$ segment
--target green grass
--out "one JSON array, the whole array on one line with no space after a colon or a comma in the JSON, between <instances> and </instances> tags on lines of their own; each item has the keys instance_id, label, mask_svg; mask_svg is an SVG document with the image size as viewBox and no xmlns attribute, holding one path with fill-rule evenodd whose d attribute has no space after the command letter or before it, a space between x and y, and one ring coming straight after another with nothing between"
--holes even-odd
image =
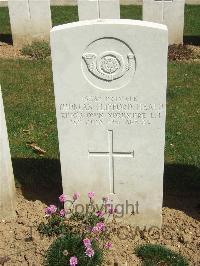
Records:
<instances>
[{"instance_id":1,"label":"green grass","mask_svg":"<svg viewBox=\"0 0 200 266\"><path fill-rule=\"evenodd\" d=\"M195 166L199 166L200 162L200 152L199 154L200 146L199 135L200 125L199 121L200 113L200 108L199 104L200 98L199 88L200 80L200 63L170 63L168 73L168 83L167 106L167 116L166 139L167 146L166 147L166 161L169 163L193 164Z\"/></svg>"},{"instance_id":2,"label":"green grass","mask_svg":"<svg viewBox=\"0 0 200 266\"><path fill-rule=\"evenodd\" d=\"M31 44L29 44L22 47L21 51L22 55L29 56L30 58L39 59L45 59L51 56L51 51L50 47L49 42L39 41L35 41Z\"/></svg>"},{"instance_id":3,"label":"green grass","mask_svg":"<svg viewBox=\"0 0 200 266\"><path fill-rule=\"evenodd\" d=\"M185 18L184 35L187 36L200 36L200 5L194 6L196 5L186 5L185 10Z\"/></svg>"},{"instance_id":4,"label":"green grass","mask_svg":"<svg viewBox=\"0 0 200 266\"><path fill-rule=\"evenodd\" d=\"M9 131L12 156L20 158L30 158L28 157L38 158L38 155L34 154L31 149L26 147L26 142L33 141L47 151L47 158L58 158L58 150L56 124L54 100L52 78L51 65L49 61L11 60L1 60L0 65L0 75L1 82L5 105L5 110L7 117L7 123ZM23 129L29 129L31 133L24 133Z\"/></svg>"},{"instance_id":5,"label":"green grass","mask_svg":"<svg viewBox=\"0 0 200 266\"><path fill-rule=\"evenodd\" d=\"M26 158L31 156L38 157L25 145L27 141L34 141L47 151L47 158L58 158L57 136L56 125L54 101L51 64L48 60L43 61L37 60L9 60L3 59L0 63L1 82L5 104L10 140L12 155L16 157ZM199 118L200 110L199 106L200 96L199 90L200 78L200 64L196 63L170 63L168 70L168 91L166 137L166 163L191 164L198 167L200 166L200 156L199 152L200 148L199 133L200 127ZM30 129L30 134L23 132L23 129Z\"/></svg>"},{"instance_id":6,"label":"green grass","mask_svg":"<svg viewBox=\"0 0 200 266\"><path fill-rule=\"evenodd\" d=\"M184 258L180 255L163 246L159 245L147 244L146 245L142 245L136 248L136 253L142 260L142 266L161 266L159 265L168 266L189 266L189 265L185 258Z\"/></svg>"},{"instance_id":7,"label":"green grass","mask_svg":"<svg viewBox=\"0 0 200 266\"><path fill-rule=\"evenodd\" d=\"M9 15L8 8L6 7L0 7L0 34L10 34L11 32L10 24Z\"/></svg>"},{"instance_id":8,"label":"green grass","mask_svg":"<svg viewBox=\"0 0 200 266\"><path fill-rule=\"evenodd\" d=\"M52 6L51 9L52 22L53 26L64 24L72 22L78 21L78 10L77 6Z\"/></svg>"},{"instance_id":9,"label":"green grass","mask_svg":"<svg viewBox=\"0 0 200 266\"><path fill-rule=\"evenodd\" d=\"M120 11L120 17L123 19L132 19L141 20L142 18L142 7L140 6L135 6L131 5L129 6L121 6Z\"/></svg>"},{"instance_id":10,"label":"green grass","mask_svg":"<svg viewBox=\"0 0 200 266\"><path fill-rule=\"evenodd\" d=\"M200 23L199 19L200 9L200 5L196 5L194 6L190 5L186 5L185 10L185 26L184 35L187 36L199 36L200 34ZM77 7L73 6L53 6L52 8L51 6L52 18L53 26L61 24L63 24L71 22L78 21L78 12ZM142 19L142 7L140 6L121 6L121 18L126 19ZM9 20L8 8L6 7L1 7L0 10L0 33L3 34L9 34L11 33Z\"/></svg>"}]
</instances>

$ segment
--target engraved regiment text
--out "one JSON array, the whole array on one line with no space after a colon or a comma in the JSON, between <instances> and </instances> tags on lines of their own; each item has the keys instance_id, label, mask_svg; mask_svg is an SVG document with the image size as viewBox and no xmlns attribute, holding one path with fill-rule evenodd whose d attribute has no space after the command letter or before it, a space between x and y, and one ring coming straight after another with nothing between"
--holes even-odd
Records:
<instances>
[{"instance_id":1,"label":"engraved regiment text","mask_svg":"<svg viewBox=\"0 0 200 266\"><path fill-rule=\"evenodd\" d=\"M133 96L85 96L78 102L61 103L59 107L61 117L69 123L73 125L95 125L93 126L103 125L150 125L156 120L161 118L163 114L164 106L162 103L142 103L138 101L137 97Z\"/></svg>"}]
</instances>

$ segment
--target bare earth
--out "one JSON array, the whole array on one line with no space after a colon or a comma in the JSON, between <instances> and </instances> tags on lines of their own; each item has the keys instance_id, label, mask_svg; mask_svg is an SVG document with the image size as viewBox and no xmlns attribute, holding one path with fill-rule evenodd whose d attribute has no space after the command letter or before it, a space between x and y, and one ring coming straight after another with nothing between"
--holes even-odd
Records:
<instances>
[{"instance_id":1,"label":"bare earth","mask_svg":"<svg viewBox=\"0 0 200 266\"><path fill-rule=\"evenodd\" d=\"M165 245L172 250L182 254L188 259L191 265L196 266L200 265L200 259L199 255L200 245L200 227L199 214L197 210L197 217L193 218L181 211L165 207L163 210L163 230L161 235L158 235L158 231L153 229L149 232L135 234L133 229L132 234L129 227L123 228L121 229L117 228L118 234L112 239L113 245L114 243L112 250L105 254L104 265L132 266L141 264L140 260L134 253L134 249L138 244L149 243L157 243ZM37 231L36 228L39 223L44 220L44 212L45 204L37 200L33 201L27 200L18 188L17 193L17 216L16 221L0 221L0 264L5 266L10 265L18 266L19 265L33 265L38 266L43 264L44 254L53 240L53 238L41 237Z\"/></svg>"},{"instance_id":2,"label":"bare earth","mask_svg":"<svg viewBox=\"0 0 200 266\"><path fill-rule=\"evenodd\" d=\"M22 56L20 50L18 49L13 47L13 46L6 43L4 43L0 42L0 57L3 58L10 58L15 59L20 58L24 58L24 56Z\"/></svg>"}]
</instances>

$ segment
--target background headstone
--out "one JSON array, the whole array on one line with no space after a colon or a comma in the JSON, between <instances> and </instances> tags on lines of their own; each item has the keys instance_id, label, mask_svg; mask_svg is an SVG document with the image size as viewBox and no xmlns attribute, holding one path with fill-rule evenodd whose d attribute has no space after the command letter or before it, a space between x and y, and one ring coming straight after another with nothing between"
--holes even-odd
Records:
<instances>
[{"instance_id":1,"label":"background headstone","mask_svg":"<svg viewBox=\"0 0 200 266\"><path fill-rule=\"evenodd\" d=\"M83 20L102 19L119 19L120 17L120 1L118 0L78 0L78 10L79 20Z\"/></svg>"},{"instance_id":2,"label":"background headstone","mask_svg":"<svg viewBox=\"0 0 200 266\"><path fill-rule=\"evenodd\" d=\"M107 196L112 199L114 203L123 204L125 213L128 208L128 214L124 217L127 223L142 225L161 225L161 218L163 187L164 154L165 132L165 111L167 79L167 60L168 34L166 26L154 23L130 20L103 20L99 21L85 21L59 26L52 29L51 34L51 41L54 83L62 176L63 187L64 193L68 195L78 190L81 194L82 203L87 203L87 191L95 191L97 202L101 202L102 196ZM134 205L138 200L139 206L139 215L130 215L132 208L126 204Z\"/></svg>"},{"instance_id":3,"label":"background headstone","mask_svg":"<svg viewBox=\"0 0 200 266\"><path fill-rule=\"evenodd\" d=\"M165 24L168 28L169 40L169 44L182 44L183 42L184 19L184 12L185 0L143 0L143 19L144 21L148 21Z\"/></svg>"},{"instance_id":4,"label":"background headstone","mask_svg":"<svg viewBox=\"0 0 200 266\"><path fill-rule=\"evenodd\" d=\"M0 219L12 218L15 217L15 185L12 166L10 151L9 146L5 116L4 111L3 101L1 91L1 86L0 89Z\"/></svg>"},{"instance_id":5,"label":"background headstone","mask_svg":"<svg viewBox=\"0 0 200 266\"><path fill-rule=\"evenodd\" d=\"M50 32L52 25L51 18L50 1L48 0L8 0L9 13L12 33L13 43L16 46L20 47L24 45L29 44L34 41L49 41Z\"/></svg>"}]
</instances>

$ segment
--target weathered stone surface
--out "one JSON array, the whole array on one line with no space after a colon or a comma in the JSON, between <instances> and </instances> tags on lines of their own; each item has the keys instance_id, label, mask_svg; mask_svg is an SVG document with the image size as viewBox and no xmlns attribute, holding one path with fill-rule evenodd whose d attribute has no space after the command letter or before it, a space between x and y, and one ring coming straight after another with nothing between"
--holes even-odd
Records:
<instances>
[{"instance_id":1,"label":"weathered stone surface","mask_svg":"<svg viewBox=\"0 0 200 266\"><path fill-rule=\"evenodd\" d=\"M185 0L143 0L143 19L144 21L148 21L165 24L168 28L169 36L169 44L179 44L183 43L184 18L184 12Z\"/></svg>"},{"instance_id":2,"label":"weathered stone surface","mask_svg":"<svg viewBox=\"0 0 200 266\"><path fill-rule=\"evenodd\" d=\"M128 20L103 20L99 21L86 21L64 25L53 28L51 35L51 42L53 66L54 87L55 93L62 177L64 193L68 195L76 191L81 192L81 203L87 203L87 191L95 191L97 203L101 203L102 196L108 196L116 204L123 204L117 206L126 223L141 225L161 225L161 215L163 188L164 153L165 133L165 117L167 74L167 28L163 25L147 22ZM130 215L133 210L136 215Z\"/></svg>"},{"instance_id":3,"label":"weathered stone surface","mask_svg":"<svg viewBox=\"0 0 200 266\"><path fill-rule=\"evenodd\" d=\"M14 45L20 47L24 45L29 44L34 41L48 41L49 39L50 31L52 26L51 19L50 0L41 0L43 1L37 0L9 0L8 3L12 35Z\"/></svg>"},{"instance_id":4,"label":"weathered stone surface","mask_svg":"<svg viewBox=\"0 0 200 266\"><path fill-rule=\"evenodd\" d=\"M1 91L1 86L0 89L0 219L4 219L11 218L15 217L15 188L11 158L9 146L5 116L4 111L3 101Z\"/></svg>"},{"instance_id":5,"label":"weathered stone surface","mask_svg":"<svg viewBox=\"0 0 200 266\"><path fill-rule=\"evenodd\" d=\"M120 18L120 1L118 0L78 0L78 8L79 20L83 20L100 19L116 19Z\"/></svg>"}]
</instances>

